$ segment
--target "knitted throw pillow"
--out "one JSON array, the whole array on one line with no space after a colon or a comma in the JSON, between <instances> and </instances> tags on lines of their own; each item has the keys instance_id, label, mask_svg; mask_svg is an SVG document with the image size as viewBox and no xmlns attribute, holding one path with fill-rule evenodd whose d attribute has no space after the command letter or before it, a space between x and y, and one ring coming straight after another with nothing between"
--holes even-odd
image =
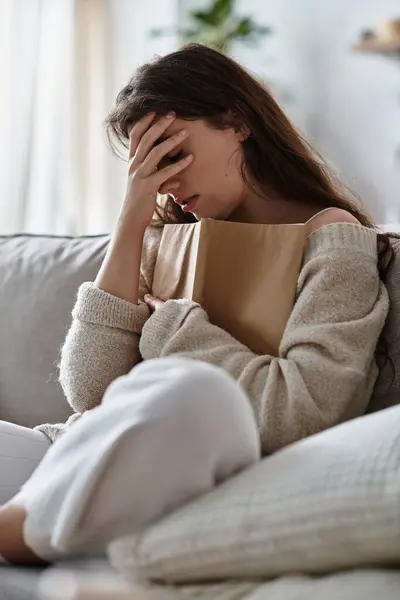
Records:
<instances>
[{"instance_id":1,"label":"knitted throw pillow","mask_svg":"<svg viewBox=\"0 0 400 600\"><path fill-rule=\"evenodd\" d=\"M186 505L139 534L117 540L109 546L111 563L128 577L167 582L185 582L272 577L294 572L316 573L367 565L382 565L400 562L400 405L351 421L297 443L260 462L199 499Z\"/></svg>"}]
</instances>

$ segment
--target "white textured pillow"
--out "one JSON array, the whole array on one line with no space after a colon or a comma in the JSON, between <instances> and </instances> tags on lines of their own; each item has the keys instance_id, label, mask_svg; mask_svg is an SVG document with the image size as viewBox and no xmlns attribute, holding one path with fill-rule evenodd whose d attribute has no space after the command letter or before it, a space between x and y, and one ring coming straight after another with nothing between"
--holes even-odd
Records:
<instances>
[{"instance_id":1,"label":"white textured pillow","mask_svg":"<svg viewBox=\"0 0 400 600\"><path fill-rule=\"evenodd\" d=\"M400 563L400 405L386 410L351 421L297 443L264 460L197 500L186 505L139 534L117 540L110 545L109 554L112 564L126 575L134 578L172 582L182 582L276 576L290 572L323 572L362 565Z\"/></svg>"}]
</instances>

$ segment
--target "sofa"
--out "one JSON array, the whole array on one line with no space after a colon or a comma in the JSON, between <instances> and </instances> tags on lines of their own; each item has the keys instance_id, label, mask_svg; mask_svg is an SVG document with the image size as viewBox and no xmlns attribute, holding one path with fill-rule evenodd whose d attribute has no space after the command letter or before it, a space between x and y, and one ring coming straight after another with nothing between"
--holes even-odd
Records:
<instances>
[{"instance_id":1,"label":"sofa","mask_svg":"<svg viewBox=\"0 0 400 600\"><path fill-rule=\"evenodd\" d=\"M136 536L115 541L110 547L109 560L92 565L83 563L53 567L48 571L0 566L0 600L30 600L53 597L44 584L66 570L84 578L88 587L97 585L98 594L62 596L59 585L56 598L137 598L145 590L155 592L162 600L177 598L211 600L297 600L350 598L391 600L400 596L400 347L397 341L400 330L400 234L391 234L396 256L388 282L391 306L384 332L392 362L381 369L369 410L370 414L298 443L265 460ZM64 421L71 413L58 382L57 365L60 348L70 323L76 293L81 282L95 279L107 247L109 236L71 237L17 235L0 237L0 419L31 427L40 423Z\"/></svg>"}]
</instances>

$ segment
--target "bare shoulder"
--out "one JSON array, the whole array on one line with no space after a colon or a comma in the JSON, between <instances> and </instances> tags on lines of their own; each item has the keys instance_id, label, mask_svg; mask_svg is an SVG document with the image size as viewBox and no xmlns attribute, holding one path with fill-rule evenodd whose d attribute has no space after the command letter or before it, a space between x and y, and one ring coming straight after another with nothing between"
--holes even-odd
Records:
<instances>
[{"instance_id":1,"label":"bare shoulder","mask_svg":"<svg viewBox=\"0 0 400 600\"><path fill-rule=\"evenodd\" d=\"M350 223L354 224L359 225L361 224L357 218L349 212L343 209L339 208L330 208L322 211L313 216L306 224L308 233L315 231L326 225L338 223Z\"/></svg>"}]
</instances>

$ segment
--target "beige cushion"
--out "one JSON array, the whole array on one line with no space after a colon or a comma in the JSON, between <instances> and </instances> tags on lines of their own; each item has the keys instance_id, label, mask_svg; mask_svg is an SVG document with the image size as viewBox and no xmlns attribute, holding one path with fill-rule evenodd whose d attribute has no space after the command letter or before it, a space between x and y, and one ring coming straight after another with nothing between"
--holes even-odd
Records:
<instances>
[{"instance_id":1,"label":"beige cushion","mask_svg":"<svg viewBox=\"0 0 400 600\"><path fill-rule=\"evenodd\" d=\"M400 405L346 423L297 443L260 462L210 493L178 510L139 534L120 539L110 545L109 554L113 565L127 576L171 582L187 582L255 577L271 577L294 572L317 573L370 564L400 563Z\"/></svg>"},{"instance_id":2,"label":"beige cushion","mask_svg":"<svg viewBox=\"0 0 400 600\"><path fill-rule=\"evenodd\" d=\"M392 364L388 362L384 368L380 371L369 407L369 411L374 411L398 404L400 403L400 234L390 234L392 243L395 253L395 258L392 266L388 274L387 286L390 299L390 308L388 316L383 332L384 338L387 343L389 354Z\"/></svg>"},{"instance_id":3,"label":"beige cushion","mask_svg":"<svg viewBox=\"0 0 400 600\"><path fill-rule=\"evenodd\" d=\"M71 321L71 312L79 285L85 280L94 280L104 255L108 241L107 236L77 238L20 235L0 238L0 419L18 423L27 426L33 426L44 422L63 421L71 412L58 383L57 365L60 348Z\"/></svg>"}]
</instances>

